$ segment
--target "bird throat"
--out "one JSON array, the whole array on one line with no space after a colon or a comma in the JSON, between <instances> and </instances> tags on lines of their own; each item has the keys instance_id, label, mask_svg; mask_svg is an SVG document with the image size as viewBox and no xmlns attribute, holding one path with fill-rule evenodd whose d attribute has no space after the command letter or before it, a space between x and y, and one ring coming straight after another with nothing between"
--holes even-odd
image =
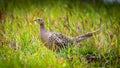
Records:
<instances>
[{"instance_id":1,"label":"bird throat","mask_svg":"<svg viewBox=\"0 0 120 68\"><path fill-rule=\"evenodd\" d=\"M41 23L40 25L40 29L46 29L44 27L44 23Z\"/></svg>"},{"instance_id":2,"label":"bird throat","mask_svg":"<svg viewBox=\"0 0 120 68\"><path fill-rule=\"evenodd\" d=\"M46 33L47 31L44 26L44 23L41 23L40 26L40 32L42 33Z\"/></svg>"}]
</instances>

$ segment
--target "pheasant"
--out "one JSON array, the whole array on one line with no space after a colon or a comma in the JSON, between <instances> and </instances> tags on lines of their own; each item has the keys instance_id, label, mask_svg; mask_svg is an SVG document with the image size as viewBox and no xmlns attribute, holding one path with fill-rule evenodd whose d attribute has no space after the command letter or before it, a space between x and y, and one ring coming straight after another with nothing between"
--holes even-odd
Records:
<instances>
[{"instance_id":1,"label":"pheasant","mask_svg":"<svg viewBox=\"0 0 120 68\"><path fill-rule=\"evenodd\" d=\"M67 48L65 47L74 44L72 43L77 43L81 41L94 35L95 33L96 35L99 31L99 29L93 32L86 33L86 34L75 37L72 37L66 36L63 34L55 32L47 31L49 30L45 29L44 25L44 21L40 18L35 19L34 21L39 23L40 25L40 37L43 43L45 43L45 46L50 49L56 50L60 50L62 48Z\"/></svg>"}]
</instances>

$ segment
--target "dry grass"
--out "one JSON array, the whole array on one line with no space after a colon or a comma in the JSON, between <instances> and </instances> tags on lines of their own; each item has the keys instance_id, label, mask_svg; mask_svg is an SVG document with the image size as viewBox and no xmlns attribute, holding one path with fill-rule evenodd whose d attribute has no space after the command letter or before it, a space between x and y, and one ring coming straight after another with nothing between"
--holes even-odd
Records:
<instances>
[{"instance_id":1,"label":"dry grass","mask_svg":"<svg viewBox=\"0 0 120 68\"><path fill-rule=\"evenodd\" d=\"M118 62L120 61L120 52L119 48L120 40L120 27L119 29L120 23L120 15L119 10L118 10L120 5L116 4L107 4L97 3L89 2L91 3L85 2L81 2L77 1L72 3L73 2L67 1L47 1L43 2L43 0L39 1L40 0L30 0L32 1L26 0L26 2L24 1L12 1L14 2L6 1L0 1L0 6L2 6L0 9L0 61L0 67L4 67L6 68L10 67L19 68L27 68L31 67L32 68L36 68L40 67L44 68L48 67L49 68L65 68L72 67L76 68L76 67L80 68L87 67L116 67L114 68L120 67ZM61 52L54 52L44 47L44 43L41 42L39 38L38 29L39 29L39 25L34 23L33 19L37 18L40 17L44 19L46 29L53 31L62 33L73 37L88 32L90 32L98 28L100 23L100 18L102 18L102 25L103 23L102 31L97 35L89 39L87 39L83 41L79 44L80 46L73 45L73 47L69 47L60 51ZM88 55L89 54L95 57L94 59L89 59L90 63L86 60L86 55Z\"/></svg>"}]
</instances>

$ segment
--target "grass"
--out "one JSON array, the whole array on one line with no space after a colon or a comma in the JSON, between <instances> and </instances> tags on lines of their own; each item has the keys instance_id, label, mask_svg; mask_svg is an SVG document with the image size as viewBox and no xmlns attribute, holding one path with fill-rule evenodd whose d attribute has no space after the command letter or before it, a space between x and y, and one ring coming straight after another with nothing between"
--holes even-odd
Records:
<instances>
[{"instance_id":1,"label":"grass","mask_svg":"<svg viewBox=\"0 0 120 68\"><path fill-rule=\"evenodd\" d=\"M0 9L0 61L0 68L9 68L7 67L14 68L36 68L40 67L45 68L80 68L91 67L89 68L98 67L103 67L116 68L120 67L120 62L119 64L120 58L120 46L119 48L120 40L120 34L119 36L120 30L120 21L119 4L106 4L95 2L86 2L78 1L74 2L68 1L44 1L34 0L28 1L30 0L23 1L25 0L17 1L5 1L1 0L0 3L1 8ZM83 41L79 44L77 44L81 46L74 45L65 49L63 49L59 52L53 52L53 51L46 48L39 38L39 34L38 30L39 28L39 24L35 24L33 20L33 19L38 18L38 17L43 18L45 22L45 25L46 29L53 31L62 33L66 35L72 36L74 37L79 35L82 34L93 31L99 27L100 23L100 17L102 20L102 26L103 24L102 30L99 34ZM90 63L89 64L85 57L89 54L98 57L96 58L98 59L94 60ZM79 27L80 29L77 28Z\"/></svg>"}]
</instances>

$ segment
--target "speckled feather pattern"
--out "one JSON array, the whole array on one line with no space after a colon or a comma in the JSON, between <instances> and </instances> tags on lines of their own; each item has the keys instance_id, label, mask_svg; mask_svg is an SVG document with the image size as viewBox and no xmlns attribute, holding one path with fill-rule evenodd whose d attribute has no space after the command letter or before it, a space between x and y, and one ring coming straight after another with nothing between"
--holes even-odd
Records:
<instances>
[{"instance_id":1,"label":"speckled feather pattern","mask_svg":"<svg viewBox=\"0 0 120 68\"><path fill-rule=\"evenodd\" d=\"M58 50L62 48L66 48L66 46L71 45L74 43L77 43L81 41L94 35L95 33L96 35L99 31L100 30L95 30L97 31L87 33L83 35L78 36L73 38L68 36L66 36L60 33L55 33L55 32L51 34L51 36L49 38L46 46L50 48L52 48L52 44L53 46L53 50L54 48Z\"/></svg>"},{"instance_id":2,"label":"speckled feather pattern","mask_svg":"<svg viewBox=\"0 0 120 68\"><path fill-rule=\"evenodd\" d=\"M72 43L77 43L83 40L92 36L94 35L92 34L97 34L100 30L101 29L95 30L97 31L87 33L83 35L78 36L73 38L68 36L66 36L60 33L55 32L51 32L45 29L44 25L44 21L40 18L33 20L36 21L40 24L40 33L41 39L45 44L46 47L50 49L56 50L60 50L62 48L67 48L65 47L74 44Z\"/></svg>"},{"instance_id":3,"label":"speckled feather pattern","mask_svg":"<svg viewBox=\"0 0 120 68\"><path fill-rule=\"evenodd\" d=\"M56 49L66 48L66 46L73 44L73 42L72 38L69 37L59 33L52 33L50 37L49 38L49 42L48 40L49 45L55 44L54 45Z\"/></svg>"}]
</instances>

